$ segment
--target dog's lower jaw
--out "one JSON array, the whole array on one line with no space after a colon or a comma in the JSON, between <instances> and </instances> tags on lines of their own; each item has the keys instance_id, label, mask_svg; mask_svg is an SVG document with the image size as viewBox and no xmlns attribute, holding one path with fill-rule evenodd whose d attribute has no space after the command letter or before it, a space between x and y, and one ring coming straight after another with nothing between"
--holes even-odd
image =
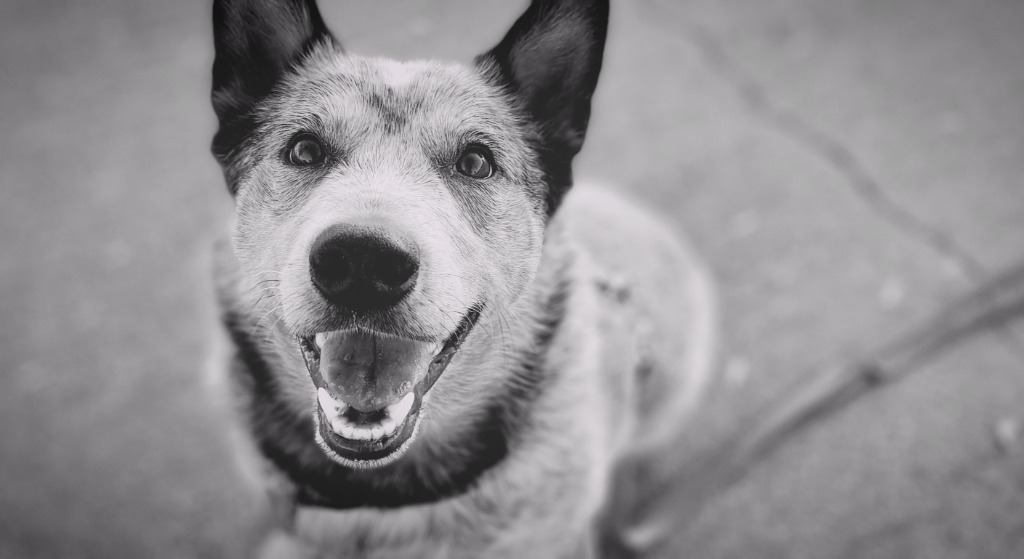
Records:
<instances>
[{"instance_id":1,"label":"dog's lower jaw","mask_svg":"<svg viewBox=\"0 0 1024 559\"><path fill-rule=\"evenodd\" d=\"M397 461L405 455L417 437L420 425L419 416L410 418L412 433L398 447L387 455L380 458L367 460L357 460L344 457L337 452L327 443L322 432L325 427L319 417L319 403L314 403L313 417L315 442L328 458L342 466L359 470L370 470L387 466Z\"/></svg>"}]
</instances>

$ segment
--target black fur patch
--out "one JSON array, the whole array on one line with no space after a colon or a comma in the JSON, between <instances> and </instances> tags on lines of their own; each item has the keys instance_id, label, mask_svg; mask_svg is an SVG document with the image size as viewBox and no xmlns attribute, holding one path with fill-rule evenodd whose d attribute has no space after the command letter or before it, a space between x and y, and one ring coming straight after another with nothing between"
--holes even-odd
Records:
<instances>
[{"instance_id":1,"label":"black fur patch","mask_svg":"<svg viewBox=\"0 0 1024 559\"><path fill-rule=\"evenodd\" d=\"M370 91L363 96L363 100L369 108L377 113L384 132L388 134L395 134L400 132L407 126L410 117L420 110L423 104L423 99L400 99L391 88L385 88L380 91Z\"/></svg>"},{"instance_id":2,"label":"black fur patch","mask_svg":"<svg viewBox=\"0 0 1024 559\"><path fill-rule=\"evenodd\" d=\"M371 93L363 97L368 106L376 111L379 115L382 126L385 132L389 134L395 134L407 125L408 121L407 117L392 104L387 102L381 96L376 93Z\"/></svg>"}]
</instances>

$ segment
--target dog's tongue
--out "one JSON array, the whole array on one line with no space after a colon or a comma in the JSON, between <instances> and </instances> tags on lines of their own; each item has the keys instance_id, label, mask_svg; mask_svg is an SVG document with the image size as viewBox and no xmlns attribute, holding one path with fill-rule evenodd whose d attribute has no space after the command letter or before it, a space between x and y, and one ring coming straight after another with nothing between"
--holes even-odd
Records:
<instances>
[{"instance_id":1,"label":"dog's tongue","mask_svg":"<svg viewBox=\"0 0 1024 559\"><path fill-rule=\"evenodd\" d=\"M317 342L320 347L320 374L329 392L357 410L364 412L376 411L396 402L406 394L424 377L435 354L436 344L408 339L384 336L358 331L329 332L318 336Z\"/></svg>"}]
</instances>

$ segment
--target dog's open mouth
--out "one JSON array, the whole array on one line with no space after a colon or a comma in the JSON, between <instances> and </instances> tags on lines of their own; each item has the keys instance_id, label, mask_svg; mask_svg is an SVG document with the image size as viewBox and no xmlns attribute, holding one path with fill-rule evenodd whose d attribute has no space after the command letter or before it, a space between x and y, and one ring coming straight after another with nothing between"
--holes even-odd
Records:
<instances>
[{"instance_id":1,"label":"dog's open mouth","mask_svg":"<svg viewBox=\"0 0 1024 559\"><path fill-rule=\"evenodd\" d=\"M422 341L358 329L324 332L297 338L308 371L317 389L315 411L316 441L326 454L338 463L355 468L373 468L389 464L403 455L414 438L424 397L450 362L479 317L480 309L472 308L463 318L454 332L443 341Z\"/></svg>"}]
</instances>

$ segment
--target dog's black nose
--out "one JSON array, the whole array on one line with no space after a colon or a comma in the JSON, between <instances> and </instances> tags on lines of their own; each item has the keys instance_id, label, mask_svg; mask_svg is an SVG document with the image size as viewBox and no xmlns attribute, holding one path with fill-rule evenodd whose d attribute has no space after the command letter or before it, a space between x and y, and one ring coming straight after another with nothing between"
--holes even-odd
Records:
<instances>
[{"instance_id":1,"label":"dog's black nose","mask_svg":"<svg viewBox=\"0 0 1024 559\"><path fill-rule=\"evenodd\" d=\"M328 301L340 307L359 312L385 309L393 305L413 289L417 278L419 266L418 250L414 242L392 230L346 224L338 224L325 229L313 243L310 253L310 266L312 282Z\"/></svg>"}]
</instances>

